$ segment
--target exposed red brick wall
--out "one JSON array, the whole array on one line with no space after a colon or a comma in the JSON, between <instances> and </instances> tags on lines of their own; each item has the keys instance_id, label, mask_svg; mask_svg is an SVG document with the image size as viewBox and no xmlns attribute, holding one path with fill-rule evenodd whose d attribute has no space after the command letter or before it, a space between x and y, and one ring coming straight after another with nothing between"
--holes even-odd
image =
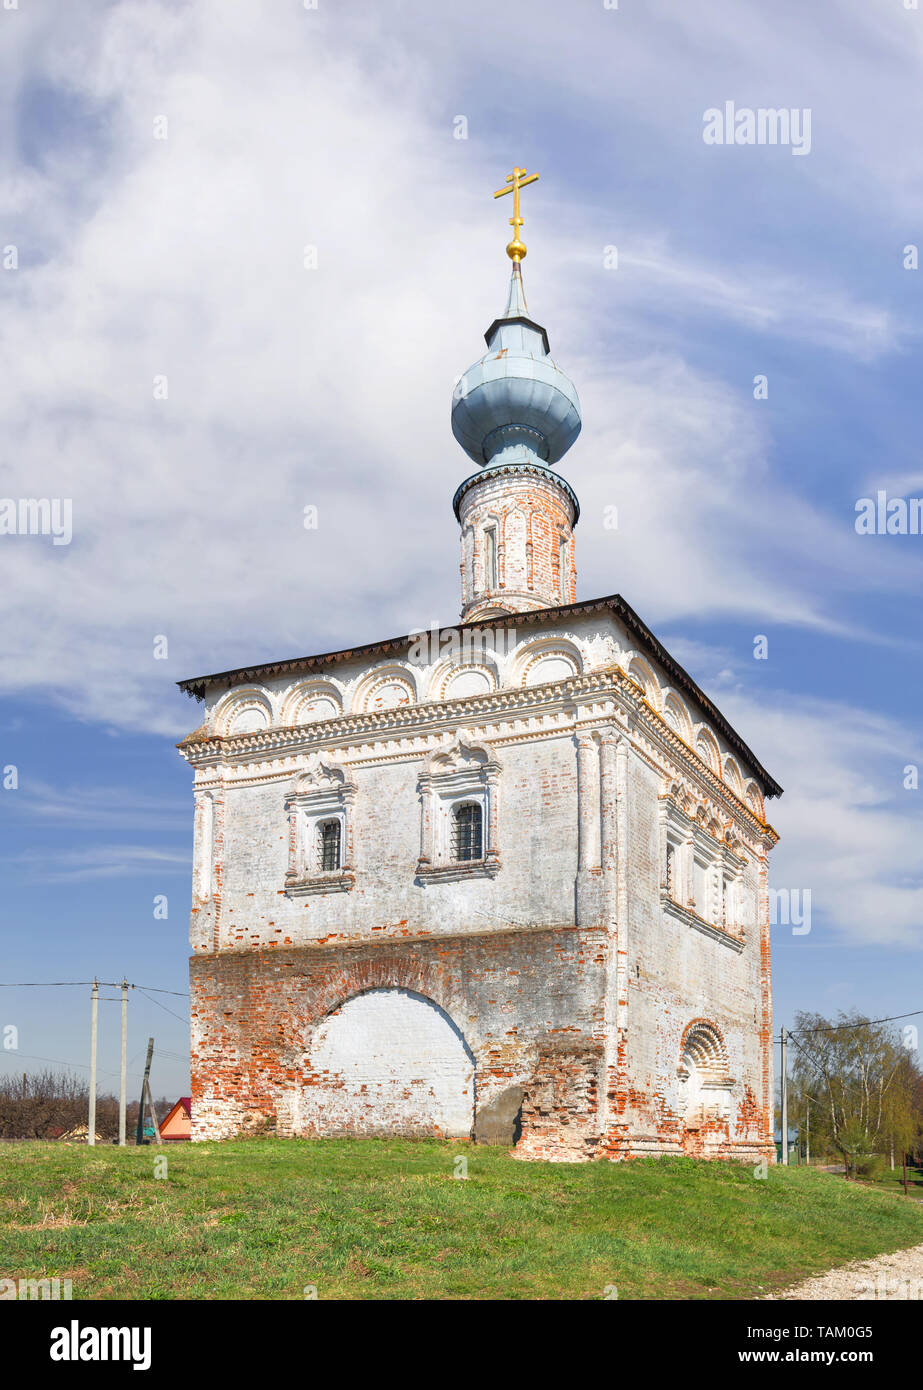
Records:
<instances>
[{"instance_id":1,"label":"exposed red brick wall","mask_svg":"<svg viewBox=\"0 0 923 1390\"><path fill-rule=\"evenodd\" d=\"M521 931L403 943L392 941L356 947L229 951L190 959L194 1138L220 1137L266 1125L291 1133L292 1098L312 1079L308 1062L313 1027L333 1009L360 992L375 988L404 988L439 1004L463 1035L476 1063L476 1104L484 1104L513 1083L524 1087L522 1150L534 1156L586 1157L598 1139L597 1091L603 1031L604 934L598 930L565 927L542 931Z\"/></svg>"}]
</instances>

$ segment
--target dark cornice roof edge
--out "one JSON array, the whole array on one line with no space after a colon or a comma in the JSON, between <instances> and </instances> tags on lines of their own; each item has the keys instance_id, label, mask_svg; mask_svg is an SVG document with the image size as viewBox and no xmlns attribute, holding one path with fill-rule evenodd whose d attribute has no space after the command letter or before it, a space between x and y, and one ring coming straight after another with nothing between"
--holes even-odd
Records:
<instances>
[{"instance_id":1,"label":"dark cornice roof edge","mask_svg":"<svg viewBox=\"0 0 923 1390\"><path fill-rule=\"evenodd\" d=\"M620 595L614 594L596 599L476 622L450 625L439 629L439 635L450 630L479 630L522 626L563 616L579 616L607 608L616 614L669 674L677 686L693 697L733 750L741 756L763 783L767 797L778 797L784 790L771 776L709 698L662 645L647 626ZM403 651L417 639L413 634L404 635L338 651L245 667L176 682L181 691L201 701L209 689L224 686L229 688L263 679L314 671L346 661Z\"/></svg>"},{"instance_id":2,"label":"dark cornice roof edge","mask_svg":"<svg viewBox=\"0 0 923 1390\"><path fill-rule=\"evenodd\" d=\"M455 517L460 521L459 506L461 499L468 490L489 478L518 474L544 477L563 492L570 502L574 511L574 527L578 523L580 516L580 508L576 493L564 477L544 463L526 463L486 464L482 469L466 478L459 486L454 494L452 504Z\"/></svg>"}]
</instances>

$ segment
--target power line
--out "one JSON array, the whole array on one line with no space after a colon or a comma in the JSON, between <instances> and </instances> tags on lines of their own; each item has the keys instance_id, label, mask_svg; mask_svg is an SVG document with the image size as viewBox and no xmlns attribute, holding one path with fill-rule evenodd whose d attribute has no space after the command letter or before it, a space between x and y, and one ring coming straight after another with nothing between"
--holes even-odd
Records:
<instances>
[{"instance_id":1,"label":"power line","mask_svg":"<svg viewBox=\"0 0 923 1390\"><path fill-rule=\"evenodd\" d=\"M25 1058L29 1060L38 1060L68 1068L77 1067L85 1070L89 1070L88 1064L84 1064L45 1057L32 1054L24 1054L17 1050L14 1055L18 1058ZM121 1074L113 1071L105 1070L103 1074L114 1076ZM140 1075L140 1073L129 1073L136 1077Z\"/></svg>"},{"instance_id":2,"label":"power line","mask_svg":"<svg viewBox=\"0 0 923 1390\"><path fill-rule=\"evenodd\" d=\"M827 1026L809 1030L805 1029L800 1030L803 1034L810 1035L817 1033L837 1031L873 1026L881 1023L898 1020L923 1014L923 1009L903 1014L872 1020L862 1020L856 1023Z\"/></svg>"},{"instance_id":3,"label":"power line","mask_svg":"<svg viewBox=\"0 0 923 1390\"><path fill-rule=\"evenodd\" d=\"M31 987L89 986L94 983L103 984L109 987L120 987L121 982L115 982L91 981L45 982L18 982L14 983L0 982L0 987L20 988Z\"/></svg>"},{"instance_id":4,"label":"power line","mask_svg":"<svg viewBox=\"0 0 923 1390\"><path fill-rule=\"evenodd\" d=\"M848 1093L860 1095L864 1094L864 1089L854 1081L850 1082L837 1078L833 1079L826 1073L820 1070L818 1066L798 1041L797 1036L791 1032L787 1032L787 1038L795 1043L802 1058L812 1069L825 1086L832 1099L833 1097L833 1084L837 1085L842 1093ZM825 1105L827 1101L811 1096L809 1098L819 1105ZM896 1070L895 1068L887 1084L890 1085Z\"/></svg>"},{"instance_id":5,"label":"power line","mask_svg":"<svg viewBox=\"0 0 923 1390\"><path fill-rule=\"evenodd\" d=\"M121 988L122 981L87 980L83 981L22 982L0 982L0 988L53 987L79 987L91 986L95 983L108 987ZM160 989L155 987L143 987L130 983L129 988L146 989L153 993L161 993L183 998L189 998L188 992L183 992Z\"/></svg>"},{"instance_id":6,"label":"power line","mask_svg":"<svg viewBox=\"0 0 923 1390\"><path fill-rule=\"evenodd\" d=\"M29 1060L37 1060L69 1068L90 1069L87 1064L46 1057L34 1054L25 1054L17 1049L15 1053L8 1054L10 1059L21 1058ZM159 1049L155 1049L155 1055L165 1060L177 1063L187 1063L188 1057ZM100 1069L102 1074L114 1076L121 1074L107 1069ZM137 1078L143 1074L131 1071L128 1074Z\"/></svg>"},{"instance_id":7,"label":"power line","mask_svg":"<svg viewBox=\"0 0 923 1390\"><path fill-rule=\"evenodd\" d=\"M157 1000L152 998L143 987L138 987L142 994L158 1007L185 1024L189 1024L189 1019L181 1016L177 1014L172 1010L163 1005Z\"/></svg>"}]
</instances>

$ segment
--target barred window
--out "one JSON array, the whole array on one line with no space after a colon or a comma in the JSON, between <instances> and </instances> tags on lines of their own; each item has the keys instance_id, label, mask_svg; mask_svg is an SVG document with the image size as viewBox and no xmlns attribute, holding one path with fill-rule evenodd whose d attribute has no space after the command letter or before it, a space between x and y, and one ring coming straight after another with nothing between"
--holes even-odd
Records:
<instances>
[{"instance_id":1,"label":"barred window","mask_svg":"<svg viewBox=\"0 0 923 1390\"><path fill-rule=\"evenodd\" d=\"M665 884L666 888L671 897L674 897L675 879L675 847L669 842L666 849Z\"/></svg>"},{"instance_id":2,"label":"barred window","mask_svg":"<svg viewBox=\"0 0 923 1390\"><path fill-rule=\"evenodd\" d=\"M465 861L478 860L483 857L482 844L482 809L477 803L463 803L455 808L452 821L452 856L455 861Z\"/></svg>"},{"instance_id":3,"label":"barred window","mask_svg":"<svg viewBox=\"0 0 923 1390\"><path fill-rule=\"evenodd\" d=\"M321 872L337 871L340 867L341 826L339 820L329 820L320 823L318 827L318 848L319 868Z\"/></svg>"}]
</instances>

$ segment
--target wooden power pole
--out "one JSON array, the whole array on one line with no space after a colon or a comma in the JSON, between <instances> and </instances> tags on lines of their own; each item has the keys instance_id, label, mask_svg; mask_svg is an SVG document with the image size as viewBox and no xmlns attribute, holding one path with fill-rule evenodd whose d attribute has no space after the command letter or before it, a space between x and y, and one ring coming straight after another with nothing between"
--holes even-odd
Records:
<instances>
[{"instance_id":1,"label":"wooden power pole","mask_svg":"<svg viewBox=\"0 0 923 1390\"><path fill-rule=\"evenodd\" d=\"M149 1081L146 1084L147 1097L150 1115L154 1132L155 1143L159 1145L163 1142L155 1109Z\"/></svg>"},{"instance_id":2,"label":"wooden power pole","mask_svg":"<svg viewBox=\"0 0 923 1390\"><path fill-rule=\"evenodd\" d=\"M149 1038L146 1061L139 1105L136 1135L136 1145L143 1144L144 1116L145 1101L149 1091L149 1076L154 1046L154 1038Z\"/></svg>"}]
</instances>

